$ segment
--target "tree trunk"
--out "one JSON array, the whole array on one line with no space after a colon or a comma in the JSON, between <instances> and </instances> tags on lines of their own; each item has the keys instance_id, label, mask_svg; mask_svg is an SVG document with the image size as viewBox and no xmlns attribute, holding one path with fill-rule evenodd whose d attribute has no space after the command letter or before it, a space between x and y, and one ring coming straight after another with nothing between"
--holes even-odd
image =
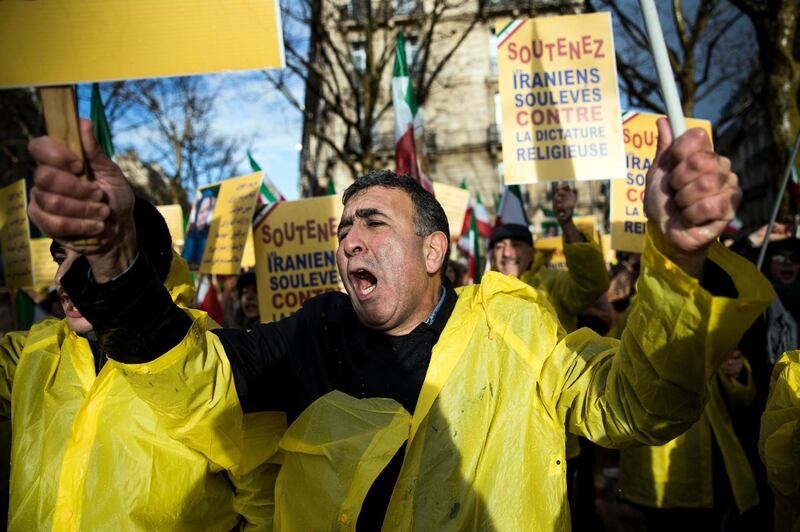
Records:
<instances>
[{"instance_id":1,"label":"tree trunk","mask_svg":"<svg viewBox=\"0 0 800 532\"><path fill-rule=\"evenodd\" d=\"M764 85L762 97L766 104L771 132L774 144L773 155L776 169L782 168L800 128L800 112L798 108L798 97L800 93L800 67L794 53L798 15L798 11L795 0L770 0L766 3L743 0L731 0L738 7L749 17L755 28L759 49L759 57L764 74ZM789 214L789 194L783 198L783 204L779 218L787 218ZM775 190L779 187L782 176L779 170L772 177Z\"/></svg>"}]
</instances>

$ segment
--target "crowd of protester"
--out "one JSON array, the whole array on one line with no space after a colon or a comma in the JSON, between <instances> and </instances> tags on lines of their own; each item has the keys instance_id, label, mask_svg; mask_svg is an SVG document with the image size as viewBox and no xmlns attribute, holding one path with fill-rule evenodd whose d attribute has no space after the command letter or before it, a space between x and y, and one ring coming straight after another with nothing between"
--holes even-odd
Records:
<instances>
[{"instance_id":1,"label":"crowd of protester","mask_svg":"<svg viewBox=\"0 0 800 532\"><path fill-rule=\"evenodd\" d=\"M767 311L748 329L739 346L724 363L712 384L712 395L705 414L693 428L667 445L616 451L602 448L582 438L569 456L568 480L574 530L675 530L680 527L725 531L770 530L775 502L758 449L761 416L766 407L772 370L782 354L797 346L800 320L800 241L793 226L778 223L770 235L762 271L779 295ZM594 279L588 301L602 292L592 303L576 301L580 309L564 319L603 335L619 337L625 325L628 308L635 297L641 255L637 253L614 252L606 270L607 281ZM237 275L213 276L219 304L222 314L212 316L223 326L248 330L260 322L256 276L252 269ZM487 256L502 257L501 241L510 249L512 241L530 248L530 259L514 275L523 276L535 265L549 276L569 280L571 271L586 269L586 260L573 260L566 270L547 270L548 253L535 251L535 239L527 228L506 226L496 229L489 241ZM66 316L56 289L39 290L32 322ZM727 238L725 245L755 263L766 232L765 226L736 240ZM445 274L455 289L467 283L467 266L459 259L449 260ZM2 301L4 315L16 312L7 293ZM599 247L592 243L585 249L601 258ZM500 270L499 260L495 259L487 267ZM196 300L192 306L207 311L202 302ZM559 306L559 294L547 294ZM4 423L2 432L7 439L11 434ZM579 241L589 243L592 237L588 234ZM13 330L10 317L5 332ZM204 275L195 274L195 283Z\"/></svg>"},{"instance_id":2,"label":"crowd of protester","mask_svg":"<svg viewBox=\"0 0 800 532\"><path fill-rule=\"evenodd\" d=\"M563 184L554 191L553 206L562 236L567 269L552 269L527 225L498 224L487 242L488 274L480 287L463 286L467 265L447 258L447 222L441 207L418 183L386 171L362 175L345 194L337 260L358 265L342 272L348 293L315 297L298 314L267 326L260 325L257 278L253 270L226 277L193 273L173 249L163 218L147 203L118 192L113 202L122 219L127 204L135 231L121 231L113 254L81 253L54 240L51 253L58 266L52 294L42 298L40 312L52 315L0 339L0 404L2 456L0 471L11 529L71 523L79 510L82 528L188 528L316 529L330 515L345 529L407 528L445 520L457 529L528 528L590 530L798 530L798 484L797 356L800 316L800 246L796 227L780 224L725 243L754 264L763 239L770 240L761 274L706 235L711 259L655 228L644 253L604 255L594 235L580 232L573 222L574 192ZM423 384L428 366L443 361L449 352L460 378L442 382L441 403ZM100 181L125 183L121 172L94 149L88 135L83 140ZM32 144L32 153L53 172L70 161L45 139ZM35 191L31 217L48 225L38 209L60 207L34 198L59 191ZM714 175L726 209L728 169ZM704 146L704 138L690 135L681 141L689 152ZM390 297L364 304L379 283ZM427 511L403 510L406 495ZM387 315L395 334L371 322ZM207 284L199 301L194 284ZM460 333L447 335L449 319ZM421 473L408 475L405 462ZM369 247L376 257L361 258Z\"/></svg>"},{"instance_id":3,"label":"crowd of protester","mask_svg":"<svg viewBox=\"0 0 800 532\"><path fill-rule=\"evenodd\" d=\"M750 327L738 347L725 362L712 384L712 396L703 418L686 433L667 445L616 451L602 448L582 438L571 456L568 480L574 530L675 530L680 527L725 531L770 530L775 502L758 449L761 416L766 407L772 370L782 354L797 346L800 320L800 241L793 226L778 223L770 235L762 272L770 281L778 296L768 310ZM576 320L576 327L587 327L603 335L619 337L625 325L628 308L635 297L641 254L616 251L608 263L607 281L592 281L594 292L603 292L592 304L577 302L581 309L565 320ZM237 275L213 276L221 314L212 316L225 326L247 330L260 323L256 276L252 269ZM534 264L549 276L570 279L570 270L585 268L587 261L577 261L565 270L548 270L546 263L549 253L535 252L534 237L527 228L507 226L496 230L489 242L487 256L502 256L501 241L511 248L511 240L530 248L531 257L516 276L527 273ZM66 316L56 288L32 294L38 299L32 323L51 318L61 319ZM766 232L766 226L738 239L725 239L728 247L755 263ZM449 260L445 274L455 288L467 283L467 266L460 259ZM15 311L7 293L2 301L4 314L12 315ZM486 266L500 270L498 259ZM599 255L599 247L593 244L589 252ZM205 310L202 301L194 301L194 307ZM11 434L4 423L2 432L7 439ZM591 242L591 236L581 236L581 242ZM13 329L9 316L5 333ZM534 253L542 259L533 260Z\"/></svg>"}]
</instances>

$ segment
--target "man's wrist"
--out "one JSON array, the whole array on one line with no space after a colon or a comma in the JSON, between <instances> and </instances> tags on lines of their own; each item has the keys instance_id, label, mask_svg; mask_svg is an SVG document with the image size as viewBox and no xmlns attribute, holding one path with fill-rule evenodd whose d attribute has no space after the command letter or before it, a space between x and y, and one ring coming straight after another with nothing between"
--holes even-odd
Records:
<instances>
[{"instance_id":1,"label":"man's wrist","mask_svg":"<svg viewBox=\"0 0 800 532\"><path fill-rule=\"evenodd\" d=\"M576 226L572 217L571 217L562 222L559 219L559 221L566 243L574 243L581 242L585 241L585 239Z\"/></svg>"},{"instance_id":2,"label":"man's wrist","mask_svg":"<svg viewBox=\"0 0 800 532\"><path fill-rule=\"evenodd\" d=\"M138 250L135 226L131 224L131 229L122 236L121 242L114 245L108 252L87 255L87 259L91 267L93 277L96 283L102 284L106 283L119 276L129 269L138 255Z\"/></svg>"},{"instance_id":3,"label":"man's wrist","mask_svg":"<svg viewBox=\"0 0 800 532\"><path fill-rule=\"evenodd\" d=\"M689 253L679 250L669 242L660 229L651 222L648 226L648 231L655 246L665 257L678 266L690 276L702 281L704 274L704 267L707 256L707 250L703 250L695 253Z\"/></svg>"}]
</instances>

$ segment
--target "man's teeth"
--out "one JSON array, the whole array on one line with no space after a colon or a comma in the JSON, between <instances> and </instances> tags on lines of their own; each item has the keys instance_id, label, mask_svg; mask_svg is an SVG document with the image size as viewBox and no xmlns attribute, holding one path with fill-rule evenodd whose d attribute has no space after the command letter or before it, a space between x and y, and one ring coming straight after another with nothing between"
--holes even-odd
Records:
<instances>
[{"instance_id":1,"label":"man's teeth","mask_svg":"<svg viewBox=\"0 0 800 532\"><path fill-rule=\"evenodd\" d=\"M376 285L374 284L373 284L361 290L364 295L371 293L374 289Z\"/></svg>"}]
</instances>

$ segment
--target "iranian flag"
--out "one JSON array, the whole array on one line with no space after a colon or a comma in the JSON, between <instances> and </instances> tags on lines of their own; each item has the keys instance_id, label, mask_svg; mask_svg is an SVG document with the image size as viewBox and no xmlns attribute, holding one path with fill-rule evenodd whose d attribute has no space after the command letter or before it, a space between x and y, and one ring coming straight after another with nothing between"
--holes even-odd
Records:
<instances>
[{"instance_id":1,"label":"iranian flag","mask_svg":"<svg viewBox=\"0 0 800 532\"><path fill-rule=\"evenodd\" d=\"M498 227L505 224L516 224L528 227L529 225L525 211L523 206L521 188L517 185L511 185L504 188L497 211L494 227Z\"/></svg>"},{"instance_id":2,"label":"iranian flag","mask_svg":"<svg viewBox=\"0 0 800 532\"><path fill-rule=\"evenodd\" d=\"M480 236L478 228L478 222L475 210L469 209L465 217L465 224L458 242L458 249L460 254L468 259L468 283L480 283L481 273L480 257L481 245Z\"/></svg>"},{"instance_id":3,"label":"iranian flag","mask_svg":"<svg viewBox=\"0 0 800 532\"><path fill-rule=\"evenodd\" d=\"M92 83L91 90L90 116L92 123L94 135L106 156L112 158L115 153L110 129L107 121L98 83Z\"/></svg>"},{"instance_id":4,"label":"iranian flag","mask_svg":"<svg viewBox=\"0 0 800 532\"><path fill-rule=\"evenodd\" d=\"M392 99L395 117L396 157L396 173L405 174L420 182L423 187L433 194L433 188L430 180L421 169L420 163L424 163L424 158L420 148L424 148L424 142L421 142L422 124L422 114L418 108L406 59L404 33L399 31L395 51L395 59L392 82Z\"/></svg>"},{"instance_id":5,"label":"iranian flag","mask_svg":"<svg viewBox=\"0 0 800 532\"><path fill-rule=\"evenodd\" d=\"M488 212L482 202L479 194L476 194L476 202L470 198L462 225L461 235L458 242L459 249L463 250L465 253L469 253L472 245L468 236L474 222L478 236L487 238L491 235L492 229ZM466 188L465 184L462 184L462 188Z\"/></svg>"},{"instance_id":6,"label":"iranian flag","mask_svg":"<svg viewBox=\"0 0 800 532\"><path fill-rule=\"evenodd\" d=\"M286 201L282 195L263 171L260 166L255 160L248 149L247 154L250 165L253 172L263 172L258 196L252 224L254 226L258 225L266 216L278 202Z\"/></svg>"},{"instance_id":7,"label":"iranian flag","mask_svg":"<svg viewBox=\"0 0 800 532\"><path fill-rule=\"evenodd\" d=\"M482 202L478 193L475 202L470 198L462 227L461 234L457 246L461 255L468 258L468 280L472 283L479 283L481 277L480 252L482 247L480 237L489 237L491 230L488 212ZM468 189L465 180L460 185L462 189Z\"/></svg>"},{"instance_id":8,"label":"iranian flag","mask_svg":"<svg viewBox=\"0 0 800 532\"><path fill-rule=\"evenodd\" d=\"M207 313L210 318L214 320L217 324L223 324L224 320L224 313L222 305L220 301L216 287L211 275L203 275L200 280L197 290L197 300L199 303L199 308Z\"/></svg>"}]
</instances>

